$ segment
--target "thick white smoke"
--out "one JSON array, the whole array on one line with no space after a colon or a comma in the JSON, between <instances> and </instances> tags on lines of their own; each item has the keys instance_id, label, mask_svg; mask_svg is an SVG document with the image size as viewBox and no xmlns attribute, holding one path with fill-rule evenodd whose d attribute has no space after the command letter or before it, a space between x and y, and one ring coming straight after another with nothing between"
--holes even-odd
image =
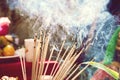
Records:
<instances>
[{"instance_id":1,"label":"thick white smoke","mask_svg":"<svg viewBox=\"0 0 120 80\"><path fill-rule=\"evenodd\" d=\"M96 24L96 29L94 34L94 38L91 46L85 59L90 59L94 57L96 57L96 61L101 61L103 60L106 48L107 45L112 35L117 27L114 25L115 21L113 16L107 11L107 5L109 1L110 0L8 0L8 2L10 6L11 9L15 8L19 9L22 15L24 16L23 14L27 15L31 18L30 19L38 17L37 18L37 19L33 26L30 28L34 31L32 32L35 32L41 28L42 28L50 32L52 36L51 40L52 38L51 44L58 45L62 40L66 38L67 40L66 45L72 45L73 42L77 42L77 47L81 47L80 46L85 36L86 37L89 33L89 31L91 27L91 25L95 20ZM90 75L91 77L91 74L87 75L89 76ZM90 73L94 70L88 72L90 72ZM12 3L9 2L12 1Z\"/></svg>"},{"instance_id":2,"label":"thick white smoke","mask_svg":"<svg viewBox=\"0 0 120 80\"><path fill-rule=\"evenodd\" d=\"M15 8L19 8L19 9L24 15L24 11L30 18L33 18L37 16L37 22L34 24L38 24L32 27L33 31L35 31L42 27L43 28L51 33L53 38L53 44L57 44L63 40L64 38L68 39L66 44L69 45L73 42L77 41L78 47L79 47L84 37L86 37L89 33L89 29L91 28L91 24L96 20L96 32L94 35L93 45L91 50L90 53L97 56L98 52L103 55L105 50L105 48L111 36L115 29L114 25L113 27L114 20L112 15L107 11L107 7L106 7L109 1L110 0L16 0L16 3L14 0L14 3L10 3L10 7L13 8L14 4L18 4L16 5L17 7ZM9 2L9 0L8 0L8 4ZM107 30L109 31L106 31Z\"/></svg>"},{"instance_id":3,"label":"thick white smoke","mask_svg":"<svg viewBox=\"0 0 120 80\"><path fill-rule=\"evenodd\" d=\"M17 2L21 3L19 4L20 10L25 11L30 17L34 17L34 15L38 16L38 19L40 19L42 24L40 25L42 26L33 26L33 30L37 29L41 27L44 27L42 28L52 30L53 35L57 29L59 33L58 36L62 39L66 38L68 35L72 35L72 37L76 36L80 36L76 38L79 42L79 44L82 40L84 35L84 38L88 33L88 29L87 27L93 23L96 18L100 20L99 21L103 22L103 19L107 17L106 16L108 17L109 13L107 13L107 9L106 6L109 1L109 0L76 0L28 0L21 0ZM58 28L58 26L61 26L63 30L63 32L61 32L60 31ZM101 26L97 28L101 28L104 26Z\"/></svg>"},{"instance_id":4,"label":"thick white smoke","mask_svg":"<svg viewBox=\"0 0 120 80\"><path fill-rule=\"evenodd\" d=\"M102 15L107 16L103 13L102 12L106 10L106 4L110 1L108 0L91 0L93 1L87 0L28 0L30 1L25 0L21 0L21 3L24 4L20 7L24 10L28 12L30 16L35 15L37 15L41 17L42 19L43 24L45 25L44 27L52 25L54 26L55 25L59 25L57 24L64 26L62 27L69 28L75 26L80 26L78 27L86 26L92 23L96 17L100 17L99 13L100 14L104 14Z\"/></svg>"}]
</instances>

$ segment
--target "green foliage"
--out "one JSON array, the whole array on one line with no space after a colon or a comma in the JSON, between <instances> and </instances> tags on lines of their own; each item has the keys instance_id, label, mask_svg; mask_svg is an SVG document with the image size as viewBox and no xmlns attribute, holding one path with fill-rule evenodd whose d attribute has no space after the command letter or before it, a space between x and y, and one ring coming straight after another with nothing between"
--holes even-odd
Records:
<instances>
[{"instance_id":1,"label":"green foliage","mask_svg":"<svg viewBox=\"0 0 120 80\"><path fill-rule=\"evenodd\" d=\"M103 62L105 64L110 64L113 60L113 59L115 52L116 45L118 36L118 34L120 31L120 27L119 25L116 31L115 31L111 38L109 42L106 50L105 55Z\"/></svg>"},{"instance_id":2,"label":"green foliage","mask_svg":"<svg viewBox=\"0 0 120 80\"><path fill-rule=\"evenodd\" d=\"M113 70L108 67L107 67L100 63L89 61L91 62L83 62L83 64L88 64L99 69L103 70L110 75L116 80L120 79L119 78L119 73Z\"/></svg>"}]
</instances>

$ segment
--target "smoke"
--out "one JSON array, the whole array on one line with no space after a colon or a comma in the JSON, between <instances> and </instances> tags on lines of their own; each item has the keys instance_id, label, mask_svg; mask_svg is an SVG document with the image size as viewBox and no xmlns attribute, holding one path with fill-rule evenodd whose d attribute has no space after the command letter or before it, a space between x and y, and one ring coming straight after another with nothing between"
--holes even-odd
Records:
<instances>
[{"instance_id":1,"label":"smoke","mask_svg":"<svg viewBox=\"0 0 120 80\"><path fill-rule=\"evenodd\" d=\"M30 19L34 19L35 21L33 25L30 29L34 30L33 31L33 33L37 31L42 28L43 29L47 31L52 35L51 38L51 44L56 45L56 49L57 48L59 47L61 42L65 39L67 39L66 46L71 45L75 42L77 42L77 47L81 47L80 46L83 40L89 33L89 31L93 22L97 23L96 24L95 33L93 33L94 38L92 43L88 51L86 56L86 60L93 59L91 58L96 57L95 60L98 61L102 61L104 57L105 53L106 47L112 35L117 27L115 24L116 20L115 22L114 16L113 16L107 11L107 7L106 7L109 2L109 0L8 0L8 4L9 4L11 10L16 9L17 9L21 12L19 13L24 16L25 15L29 16ZM91 72L88 70L89 73L91 73L94 71ZM87 75L90 76L91 76L91 74ZM32 34L31 34L32 36L34 35ZM34 22L29 22L32 23Z\"/></svg>"},{"instance_id":2,"label":"smoke","mask_svg":"<svg viewBox=\"0 0 120 80\"><path fill-rule=\"evenodd\" d=\"M22 15L27 14L30 18L30 19L38 17L37 18L37 19L33 26L30 28L34 31L32 32L35 32L42 28L49 32L52 36L52 40L51 44L58 45L62 40L67 39L66 45L70 45L74 42L77 42L77 47L81 47L80 46L83 40L89 33L89 31L93 22L95 21L96 23L96 31L94 34L94 39L90 49L88 52L90 54L86 55L90 58L94 56L97 57L96 59L99 61L103 59L103 57L98 58L98 55L99 56L104 55L105 49L110 38L116 28L114 25L115 21L113 16L107 11L107 7L106 7L109 1L110 0L13 0L8 0L8 3L11 9L19 9ZM13 2L15 3L12 3Z\"/></svg>"},{"instance_id":3,"label":"smoke","mask_svg":"<svg viewBox=\"0 0 120 80\"><path fill-rule=\"evenodd\" d=\"M44 27L52 26L60 24L58 25L60 25L64 27L69 29L70 27L77 26L81 28L83 28L83 26L85 26L89 25L93 22L95 18L99 16L99 15L102 11L106 10L106 7L105 7L109 0L103 0L99 1L95 0L90 1L88 0L49 0L51 1L47 0L32 0L26 1L28 0L22 0L24 1L21 0L21 4L22 4L21 6L22 10L26 11L31 17L34 15L40 16L42 19L42 20Z\"/></svg>"}]
</instances>

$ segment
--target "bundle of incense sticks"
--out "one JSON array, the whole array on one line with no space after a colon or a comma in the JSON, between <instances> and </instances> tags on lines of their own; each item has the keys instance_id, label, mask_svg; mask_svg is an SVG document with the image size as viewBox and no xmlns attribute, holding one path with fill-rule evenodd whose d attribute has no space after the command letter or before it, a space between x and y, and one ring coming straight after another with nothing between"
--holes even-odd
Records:
<instances>
[{"instance_id":1,"label":"bundle of incense sticks","mask_svg":"<svg viewBox=\"0 0 120 80\"><path fill-rule=\"evenodd\" d=\"M62 51L64 47L65 41L65 39L61 45L60 49L54 60L54 63L55 62L51 68L52 69L49 75L47 74L46 74L49 68L48 68L50 64L50 61L53 61L52 59L54 55L55 48L54 44L53 47L50 53L48 53L48 48L50 39L50 35L48 34L46 34L46 32L42 30L41 29L39 39L37 33L35 33L34 40L34 51L32 63L32 73L31 80L65 80L63 79L68 80L75 80L89 65L90 64L86 65L81 71L80 68L81 64L76 64L75 62L81 54L82 53L88 48L91 41L93 37L93 35L95 28L95 24L92 24L91 30L90 31L92 32L89 36L88 40L84 43L82 44L85 44L79 52L77 51L76 50L76 42L72 47L68 46L64 52L62 52ZM27 80L26 71L25 62L25 58L20 57L21 65L22 69L23 77L24 80ZM47 63L44 62L47 60ZM49 57L46 56L50 55L49 56Z\"/></svg>"},{"instance_id":2,"label":"bundle of incense sticks","mask_svg":"<svg viewBox=\"0 0 120 80\"><path fill-rule=\"evenodd\" d=\"M56 57L56 59L54 59L54 62L58 62L53 64L53 67L50 68L52 69L49 75L46 75L46 74L48 70L48 66L50 65L50 61L52 61L52 57L54 56L54 52L55 48L53 44L53 47L50 53L49 53L48 52L49 41L50 39L50 35L48 35L44 32L40 32L40 36L38 39L37 34L35 34L34 41L34 53L32 63L32 73L31 80L65 80L63 79L70 80L74 80L87 68L89 64L85 66L82 70L79 70L81 64L79 64L79 65L75 63L75 62L80 55L85 49L86 48L82 48L82 50L78 53L79 52L75 52L76 47L75 45L77 44L75 44L71 47L68 46L64 52L63 54L62 52L65 42L65 40L64 40L58 53ZM20 56L21 68L22 68L23 80L27 80L25 60L25 57ZM48 54L49 54L48 60L47 57ZM45 63L46 59L47 59L47 63L46 63ZM45 64L46 64L46 67L45 65ZM78 71L80 72L77 72Z\"/></svg>"},{"instance_id":3,"label":"bundle of incense sticks","mask_svg":"<svg viewBox=\"0 0 120 80\"><path fill-rule=\"evenodd\" d=\"M48 33L47 35L45 31L40 31L40 36L38 39L37 34L35 34L34 41L34 53L32 63L32 73L31 80L65 80L63 79L70 80L68 79L74 80L89 66L87 65L81 70L79 70L81 64L79 64L79 65L75 63L75 62L80 55L85 49L83 46L82 50L78 53L79 52L75 52L76 48L75 44L71 47L68 46L63 54L62 52L65 42L65 40L64 40L58 53L54 61L56 62L58 62L53 64L53 67L51 67L51 71L49 75L46 74L48 70L49 64L50 66L50 61L53 61L52 58L54 56L54 52L55 48L53 44L53 47L50 53L48 53L48 48L50 39L50 35ZM23 73L24 79L25 80L27 79L25 75L25 69L23 69ZM47 59L47 55L49 54L49 56ZM80 71L78 72L76 74L76 71ZM47 60L47 63L44 62ZM23 62L25 61L20 61ZM24 68L24 65L23 66Z\"/></svg>"},{"instance_id":4,"label":"bundle of incense sticks","mask_svg":"<svg viewBox=\"0 0 120 80\"><path fill-rule=\"evenodd\" d=\"M48 49L50 39L50 35L45 32L46 31L40 31L40 35L38 39L37 33L35 33L34 40L34 53L32 63L32 73L31 80L65 80L63 79L68 80L75 80L89 65L89 64L85 66L82 70L79 70L81 65L82 64L76 64L75 62L81 54L82 52L86 51L86 48L89 47L88 40L85 46L81 49L79 53L78 52L77 50L76 52L76 44L72 44L74 45L72 47L68 46L64 52L64 54L62 51L65 43L65 39L61 45L61 47L56 57L57 58L53 60L57 63L55 63L54 62L53 67L50 68L52 69L49 75L46 74L48 70L49 64L50 66L50 61L53 61L52 58L54 56L54 52L55 48L53 44L53 47L50 53L48 53ZM23 79L26 80L27 80L25 62L25 57L21 57L20 55L21 68L22 68ZM44 62L47 60L49 60L47 62L47 63ZM49 55L48 59L47 59L48 54L50 54ZM45 64L47 65L45 67Z\"/></svg>"},{"instance_id":5,"label":"bundle of incense sticks","mask_svg":"<svg viewBox=\"0 0 120 80\"><path fill-rule=\"evenodd\" d=\"M68 80L75 80L89 65L89 64L85 66L82 70L79 70L81 65L82 64L76 64L75 62L81 54L81 53L85 52L88 48L90 44L92 41L94 34L94 32L96 28L95 22L94 22L91 27L90 31L90 35L89 33L87 41L83 43L84 45L80 51L76 51L76 43L72 45L74 46L70 47L69 45L63 53L62 51L64 47L65 41L65 39L61 45L60 49L55 59L54 60L56 63L53 64L53 67L50 68L52 69L49 75L46 74L48 70L49 64L50 66L50 61L53 61L52 58L54 55L55 48L53 44L53 47L50 53L48 53L48 49L50 39L50 35L45 32L44 30L40 30L40 34L39 39L37 33L35 33L34 40L34 51L32 63L32 73L31 80L65 80L63 79ZM27 80L26 72L25 61L25 57L21 57L20 55L20 60L22 69L23 79L26 80ZM47 60L49 60L47 62L47 63L44 62ZM50 54L49 55L48 59L47 59L48 54ZM47 65L45 67L45 64Z\"/></svg>"}]
</instances>

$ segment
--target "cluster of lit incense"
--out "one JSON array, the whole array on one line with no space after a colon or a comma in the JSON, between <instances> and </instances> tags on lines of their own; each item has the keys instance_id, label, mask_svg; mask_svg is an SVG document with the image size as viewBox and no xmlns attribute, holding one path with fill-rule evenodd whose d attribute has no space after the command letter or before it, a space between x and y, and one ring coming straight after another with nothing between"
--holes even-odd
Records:
<instances>
[{"instance_id":1,"label":"cluster of lit incense","mask_svg":"<svg viewBox=\"0 0 120 80\"><path fill-rule=\"evenodd\" d=\"M61 46L60 50L57 55L56 58L56 60L54 60L58 63L54 63L52 68L52 72L51 70L49 77L49 80L62 80L66 78L67 79L71 78L72 74L68 75L69 73L69 72L73 71L73 74L78 68L79 70L80 65L78 65L74 64L76 60L80 55L82 53L82 49L81 52L79 54L75 53L74 54L76 47L75 49L75 45L74 44L70 50L69 47L68 47L64 53L62 53L63 48L65 43L65 42L64 40ZM49 65L51 63L49 63L52 59L52 58L54 51L55 48L53 47L49 57L48 59L48 63L46 64L46 68L45 66L45 62L47 55L47 54L49 43L50 36L45 34L46 33L41 34L43 33L40 33L40 37L38 41L38 44L36 44L37 42L37 35L34 40L35 42L34 46L35 44L34 56L32 66L32 80L45 80L46 73ZM74 76L72 80L75 80L76 76L77 78L78 76L81 72L81 71L75 76ZM60 57L60 54L63 54L62 57ZM63 61L59 61L60 58ZM76 70L72 70L73 69L74 69ZM76 69L75 68L76 66Z\"/></svg>"},{"instance_id":2,"label":"cluster of lit incense","mask_svg":"<svg viewBox=\"0 0 120 80\"><path fill-rule=\"evenodd\" d=\"M89 47L89 44L93 37L94 36L92 36L95 29L95 25L93 24L91 28L90 33L88 36L88 38L84 44L81 50L78 52L74 51L76 50L76 44L72 44L74 45L71 47L69 45L63 53L62 51L64 47L65 41L65 39L61 45L60 49L54 61L55 62L51 68L52 68L52 69L49 75L46 75L48 68L49 70L48 66L50 65L50 61L52 61L52 57L54 56L55 47L53 45L51 52L49 53L48 52L49 43L50 39L50 35L48 33L47 35L45 31L40 31L40 34L39 39L36 33L34 39L34 53L32 63L32 73L31 80L65 80L63 79L68 80L74 80L80 76L80 75L89 65L88 63L81 71L80 68L81 64L77 64L75 63L78 58L81 54L82 53ZM21 65L22 69L23 77L24 80L27 80L25 64L25 59L21 57L20 56ZM48 60L47 57L48 54L49 54ZM47 62L47 63L44 62L47 60ZM46 65L45 67L45 63Z\"/></svg>"},{"instance_id":3,"label":"cluster of lit incense","mask_svg":"<svg viewBox=\"0 0 120 80\"><path fill-rule=\"evenodd\" d=\"M85 49L83 48L79 53L75 52L76 47L75 44L71 47L67 47L64 53L62 53L63 48L65 43L65 42L64 40L61 46L60 50L57 55L55 61L57 63L54 63L51 71L49 75L46 75L47 69L48 71L48 66L51 64L49 63L52 59L53 54L55 49L53 45L53 47L51 51L49 56L48 61L49 62L45 63L47 56L48 52L47 54L48 49L50 36L48 35L43 34L41 33L39 40L36 35L34 41L34 54L32 64L32 73L31 80L65 80L63 79L68 80L75 80L89 65L89 64L85 66L82 70L79 70L81 65L80 63L79 65L74 62L78 59L78 58L80 55ZM25 64L25 59L21 57L20 58L22 68L23 78L25 80L27 80ZM59 55L63 54L62 55L62 56ZM46 67L45 65L46 63Z\"/></svg>"}]
</instances>

